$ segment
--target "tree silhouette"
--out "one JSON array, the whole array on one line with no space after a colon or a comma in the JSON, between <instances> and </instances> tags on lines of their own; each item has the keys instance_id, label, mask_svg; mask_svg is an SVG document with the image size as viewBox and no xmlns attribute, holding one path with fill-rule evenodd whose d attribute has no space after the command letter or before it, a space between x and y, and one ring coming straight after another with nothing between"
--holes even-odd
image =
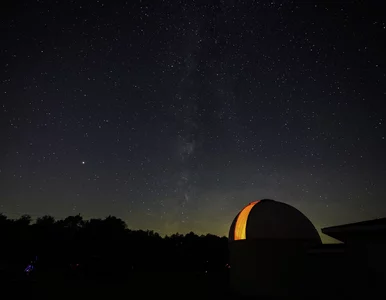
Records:
<instances>
[{"instance_id":1,"label":"tree silhouette","mask_svg":"<svg viewBox=\"0 0 386 300\"><path fill-rule=\"evenodd\" d=\"M20 218L15 221L19 226L26 226L30 225L30 224L32 220L31 216L25 214L20 217Z\"/></svg>"},{"instance_id":2,"label":"tree silhouette","mask_svg":"<svg viewBox=\"0 0 386 300\"><path fill-rule=\"evenodd\" d=\"M7 223L8 225L9 220L8 220L7 216L3 215L5 214L0 213L0 227L1 225L4 229L4 225L5 227Z\"/></svg>"},{"instance_id":3,"label":"tree silhouette","mask_svg":"<svg viewBox=\"0 0 386 300\"><path fill-rule=\"evenodd\" d=\"M127 227L126 223L122 220L113 216L109 216L105 218L104 222L104 226L110 230L113 231L119 232L123 232Z\"/></svg>"},{"instance_id":4,"label":"tree silhouette","mask_svg":"<svg viewBox=\"0 0 386 300\"><path fill-rule=\"evenodd\" d=\"M63 221L60 221L62 226L69 229L73 230L77 230L82 228L84 224L83 218L79 213L78 215L66 217Z\"/></svg>"},{"instance_id":5,"label":"tree silhouette","mask_svg":"<svg viewBox=\"0 0 386 300\"><path fill-rule=\"evenodd\" d=\"M47 227L52 226L54 225L55 221L54 217L47 215L37 218L36 222L35 224L39 226Z\"/></svg>"},{"instance_id":6,"label":"tree silhouette","mask_svg":"<svg viewBox=\"0 0 386 300\"><path fill-rule=\"evenodd\" d=\"M211 268L220 272L224 271L227 260L227 240L213 235L205 235L199 236L191 232L185 235L177 233L170 236L161 237L158 233L151 230L130 230L122 219L112 216L101 219L84 220L81 215L69 216L61 220L56 221L52 216L47 215L37 218L34 223L29 215L24 215L14 220L0 213L0 229L3 245L0 249L0 257L7 261L8 267L21 273L30 262L38 257L34 271L41 280L51 280L58 277L79 278L116 282L124 279L134 272L149 271L175 271L179 270L201 272L207 271Z\"/></svg>"}]
</instances>

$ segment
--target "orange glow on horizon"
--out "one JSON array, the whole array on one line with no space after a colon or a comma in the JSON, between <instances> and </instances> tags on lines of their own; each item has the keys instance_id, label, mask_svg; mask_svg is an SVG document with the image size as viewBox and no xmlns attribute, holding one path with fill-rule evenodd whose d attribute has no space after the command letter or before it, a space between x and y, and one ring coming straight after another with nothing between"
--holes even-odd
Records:
<instances>
[{"instance_id":1,"label":"orange glow on horizon","mask_svg":"<svg viewBox=\"0 0 386 300\"><path fill-rule=\"evenodd\" d=\"M234 240L239 240L246 239L246 227L249 214L254 205L261 201L259 200L252 202L245 207L243 209L240 213L237 219L234 232Z\"/></svg>"}]
</instances>

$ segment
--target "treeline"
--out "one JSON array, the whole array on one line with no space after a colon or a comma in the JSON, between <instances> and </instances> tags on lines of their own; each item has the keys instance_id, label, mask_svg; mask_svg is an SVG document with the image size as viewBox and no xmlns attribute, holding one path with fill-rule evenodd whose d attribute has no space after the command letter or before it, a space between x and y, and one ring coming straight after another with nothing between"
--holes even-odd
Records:
<instances>
[{"instance_id":1,"label":"treeline","mask_svg":"<svg viewBox=\"0 0 386 300\"><path fill-rule=\"evenodd\" d=\"M123 279L132 272L145 271L176 271L219 272L225 271L228 260L228 251L227 238L208 234L199 236L192 232L185 235L179 234L163 237L154 231L132 230L128 229L124 221L113 216L109 216L104 219L96 219L84 220L81 215L70 216L62 220L56 220L50 216L43 216L32 222L31 216L25 215L17 219L10 219L0 213L0 232L1 236L0 257L0 271L20 273L30 262L34 261L34 272L40 276L63 276L114 280Z\"/></svg>"}]
</instances>

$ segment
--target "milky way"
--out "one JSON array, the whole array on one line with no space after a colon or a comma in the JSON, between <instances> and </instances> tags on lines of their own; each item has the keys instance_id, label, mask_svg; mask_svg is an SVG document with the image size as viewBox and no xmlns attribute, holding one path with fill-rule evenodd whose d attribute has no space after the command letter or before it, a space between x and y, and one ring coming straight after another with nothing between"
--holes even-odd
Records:
<instances>
[{"instance_id":1,"label":"milky way","mask_svg":"<svg viewBox=\"0 0 386 300\"><path fill-rule=\"evenodd\" d=\"M28 213L34 218L46 214L59 218L80 213L86 218L114 215L125 220L130 228L153 229L163 234L192 231L225 235L236 213L249 202L263 198L270 198L291 204L305 213L319 229L326 226L384 216L386 212L384 199L386 170L385 110L386 84L384 45L386 26L380 2L315 4L285 1L201 1L87 1L83 3L39 1L12 2L2 12L1 83L0 211L12 218Z\"/></svg>"}]
</instances>

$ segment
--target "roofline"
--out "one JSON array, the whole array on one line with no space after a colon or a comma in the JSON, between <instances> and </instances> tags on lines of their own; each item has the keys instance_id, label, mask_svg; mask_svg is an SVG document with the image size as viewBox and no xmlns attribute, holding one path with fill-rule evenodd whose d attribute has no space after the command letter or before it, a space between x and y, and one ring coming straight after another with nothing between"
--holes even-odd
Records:
<instances>
[{"instance_id":1,"label":"roofline","mask_svg":"<svg viewBox=\"0 0 386 300\"><path fill-rule=\"evenodd\" d=\"M318 246L322 245L323 244L314 239L304 238L268 238L264 237L266 238L255 238L249 239L233 240L229 240L228 238L228 243L242 243L259 242L263 241L268 242L268 241L277 242L289 242L287 241L294 242L305 242L315 244Z\"/></svg>"},{"instance_id":2,"label":"roofline","mask_svg":"<svg viewBox=\"0 0 386 300\"><path fill-rule=\"evenodd\" d=\"M367 230L363 226L371 225L371 230L377 229L381 229L386 228L386 222L386 218L378 218L376 219L368 220L357 222L345 224L334 226L322 228L321 231L325 234L329 234L326 232L334 232L339 231L339 232L348 230L350 231L359 230L357 229L363 230ZM380 221L384 221L385 223L383 224L372 224Z\"/></svg>"}]
</instances>

